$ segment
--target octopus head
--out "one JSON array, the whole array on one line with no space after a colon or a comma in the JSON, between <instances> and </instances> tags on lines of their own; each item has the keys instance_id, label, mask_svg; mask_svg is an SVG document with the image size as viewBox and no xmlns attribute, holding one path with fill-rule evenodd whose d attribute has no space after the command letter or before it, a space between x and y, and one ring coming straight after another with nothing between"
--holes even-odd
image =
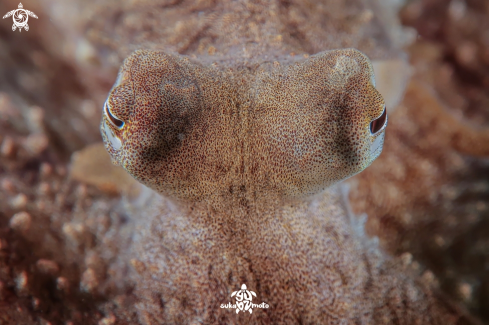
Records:
<instances>
[{"instance_id":1,"label":"octopus head","mask_svg":"<svg viewBox=\"0 0 489 325\"><path fill-rule=\"evenodd\" d=\"M268 192L273 191L289 196L299 196L313 194L364 169L381 154L387 118L384 101L376 89L372 66L366 56L357 50L347 49L323 52L300 62L269 67L264 62L263 67L250 72L229 70L224 72L210 67L204 67L185 58L156 51L137 51L125 60L117 80L104 105L101 132L106 147L114 163L120 165L140 182L162 194L184 198L194 197L200 199L215 193L236 193L236 189Z\"/></svg>"}]
</instances>

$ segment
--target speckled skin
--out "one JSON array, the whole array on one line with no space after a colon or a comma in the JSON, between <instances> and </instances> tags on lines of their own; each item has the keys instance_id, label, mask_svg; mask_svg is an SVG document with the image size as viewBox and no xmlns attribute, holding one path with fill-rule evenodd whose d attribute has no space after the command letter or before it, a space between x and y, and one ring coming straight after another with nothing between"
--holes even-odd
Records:
<instances>
[{"instance_id":1,"label":"speckled skin","mask_svg":"<svg viewBox=\"0 0 489 325\"><path fill-rule=\"evenodd\" d=\"M265 64L250 72L204 67L187 59L151 51L138 51L126 60L106 103L110 113L126 123L120 129L111 122L109 113L104 114L101 127L106 146L113 159L141 182L164 195L165 200L153 193L135 210L139 225L134 250L137 255L131 262L138 273L136 293L142 301L137 305L142 323L247 323L247 317L219 307L230 300L230 294L243 282L258 292L258 299L269 304L271 309L254 311L252 322L261 323L390 323L394 321L432 323L441 319L456 319L434 301L429 290L417 287L408 275L395 275L403 266L388 261L363 237L362 228L356 233L342 207L337 189L321 192L324 188L365 168L380 154L381 148L372 151L371 146L376 137L383 137L383 130L372 136L368 126L384 109L383 100L373 86L372 70L367 58L356 50L336 50L322 53L291 65ZM374 311L390 308L393 298L406 315L402 316ZM428 306L432 311L427 314L417 314L417 310Z\"/></svg>"},{"instance_id":2,"label":"speckled skin","mask_svg":"<svg viewBox=\"0 0 489 325\"><path fill-rule=\"evenodd\" d=\"M133 218L137 225L131 254L139 320L145 324L394 324L453 324L469 322L460 310L437 298L430 280L415 280L408 261L393 260L379 252L376 244L365 237L361 222L349 216L343 207L337 187L328 187L365 169L381 153L384 128L374 135L370 134L370 124L384 112L383 100L374 87L374 77L368 58L359 51L350 49L322 52L313 56L279 56L282 50L269 50L278 61L253 57L251 64L245 54L225 48L226 55L235 54L232 59L218 60L212 65L207 54L200 59L150 50L137 51L125 61L104 108L101 130L106 147L115 163L122 166L139 181L163 196L146 190L133 207ZM251 315L220 308L243 283L257 294L256 303L266 302L270 309L255 309Z\"/></svg>"},{"instance_id":3,"label":"speckled skin","mask_svg":"<svg viewBox=\"0 0 489 325\"><path fill-rule=\"evenodd\" d=\"M22 35L1 24L0 99L0 324L139 324L135 309L154 317L161 315L159 293L179 310L184 308L176 302L193 301L192 307L210 299L220 302L234 301L228 294L206 294L191 288L186 295L168 280L177 279L182 285L197 276L187 276L175 260L189 263L182 251L202 252L191 246L193 226L185 228L189 213L175 213L173 200L163 200L156 195L146 204L135 205L134 212L119 197L103 195L92 181L101 170L110 177L111 169L102 168L109 156L97 150L88 167L75 180L76 158L70 163L56 159L58 153L67 158L76 150L99 139L100 112L95 106L102 106L128 49L145 48L183 54L208 66L210 62L221 61L225 52L234 44L227 57L240 66L252 67L250 60L271 62L279 43L298 56L336 48L358 48L372 59L382 57L393 47L386 32L400 28L392 19L398 13L377 11L392 1L378 0L379 6L369 6L374 0L279 1L266 3L257 1L96 0L44 0L30 5L43 17L36 28ZM366 289L355 300L357 309L366 310L376 304L374 323L392 322L405 323L455 322L456 309L447 310L437 296L429 297L434 290L419 282L440 282L440 289L463 303L487 322L487 229L488 167L476 168L469 162L485 162L454 153L453 148L465 153L487 155L487 132L479 132L482 137L476 138L476 129L458 115L451 115L438 101L448 95L442 102L453 108L466 109L466 101L478 104L469 108L480 117L486 115L487 92L484 87L485 31L488 13L482 1L411 1L408 10L421 23L419 43L441 52L433 57L432 51L414 51L443 65L434 74L436 82L424 74L433 65L411 59L412 68L424 73L407 89L405 102L391 114L382 155L366 170L351 179L353 203L360 201L359 213L367 212L371 234L379 235L380 244L387 238L386 249L403 255L401 261L408 264L411 254L414 261L410 266L395 265L400 259L375 264L372 253L364 254L369 244L362 240L356 249L342 251L344 261L358 263L358 256L365 255L374 271L372 276L357 278ZM339 205L336 213L322 209L315 225L327 225L311 241L320 242L340 226L352 233L351 226ZM85 36L93 40L110 35L110 50L87 52ZM1 13L17 7L18 1L0 0ZM253 302L266 301L271 294L257 289L258 285L246 283L260 295ZM133 231L137 233L132 250L126 249L124 237ZM231 323L233 310L224 310L220 321ZM416 305L407 303L420 288L422 293ZM134 280L136 290L124 290L125 280ZM132 265L141 275L128 276L124 271ZM145 266L162 268L164 273L146 271ZM332 188L320 196L337 196L336 189ZM420 277L410 271L431 268ZM386 77L405 73L392 68ZM255 322L259 311L247 318L249 324ZM430 210L430 204L443 204L443 209ZM227 244L233 244L238 235L231 234ZM488 119L477 120L470 119L481 127ZM161 256L173 258L166 267ZM453 183L454 171L464 171ZM108 67L100 64L105 58L112 63ZM43 111L46 125L38 124ZM408 305L417 314L404 313ZM326 223L337 215L338 224ZM356 230L349 240L359 241ZM381 292L387 292L392 299L382 298ZM472 70L459 69L459 62ZM141 299L135 306L134 300L136 293ZM448 319L439 319L441 310ZM378 280L378 272L388 276ZM458 323L470 323L461 317ZM468 12L461 20L461 10ZM447 291L446 282L454 289ZM433 36L423 34L423 28ZM333 200L325 204L340 204Z\"/></svg>"},{"instance_id":4,"label":"speckled skin","mask_svg":"<svg viewBox=\"0 0 489 325\"><path fill-rule=\"evenodd\" d=\"M235 71L217 66L205 67L186 59L151 51L137 51L125 61L116 84L108 97L107 104L111 113L126 123L120 129L110 121L108 114L104 114L101 130L108 150L115 162L120 164L139 181L163 195L195 201L228 201L237 195L245 197L247 201L256 201L272 192L279 196L295 197L314 194L335 183L359 172L371 163L381 152L385 125L373 135L370 130L370 123L384 113L384 101L374 87L373 70L367 57L357 50L338 50L325 52L292 64L266 63L253 69L240 69ZM123 143L119 148L116 144L118 138Z\"/></svg>"}]
</instances>

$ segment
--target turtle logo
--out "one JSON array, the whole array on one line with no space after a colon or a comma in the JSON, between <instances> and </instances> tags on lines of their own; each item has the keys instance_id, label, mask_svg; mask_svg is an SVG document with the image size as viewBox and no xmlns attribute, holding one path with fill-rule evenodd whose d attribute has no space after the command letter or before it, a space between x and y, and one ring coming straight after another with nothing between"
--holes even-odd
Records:
<instances>
[{"instance_id":1,"label":"turtle logo","mask_svg":"<svg viewBox=\"0 0 489 325\"><path fill-rule=\"evenodd\" d=\"M252 311L252 308L269 308L269 305L264 302L260 304L256 304L252 303L252 298L257 296L255 292L248 290L246 285L242 283L241 290L236 291L232 292L231 297L236 296L236 304L229 303L225 304L221 304L220 308L227 308L232 309L230 308L236 309L237 315L241 311L245 312L248 311L251 315Z\"/></svg>"},{"instance_id":2,"label":"turtle logo","mask_svg":"<svg viewBox=\"0 0 489 325\"><path fill-rule=\"evenodd\" d=\"M19 3L18 8L9 12L3 16L3 19L13 16L13 21L12 30L14 31L18 28L20 33L23 27L27 32L29 29L29 27L27 23L28 21L28 16L30 16L37 19L39 17L31 11L23 9L23 7L22 3Z\"/></svg>"},{"instance_id":3,"label":"turtle logo","mask_svg":"<svg viewBox=\"0 0 489 325\"><path fill-rule=\"evenodd\" d=\"M244 312L248 310L251 314L252 312L252 296L256 297L256 293L252 291L247 290L247 285L243 284L242 283L241 290L235 291L231 294L231 298L232 297L236 295L236 313L239 313L240 310Z\"/></svg>"}]
</instances>

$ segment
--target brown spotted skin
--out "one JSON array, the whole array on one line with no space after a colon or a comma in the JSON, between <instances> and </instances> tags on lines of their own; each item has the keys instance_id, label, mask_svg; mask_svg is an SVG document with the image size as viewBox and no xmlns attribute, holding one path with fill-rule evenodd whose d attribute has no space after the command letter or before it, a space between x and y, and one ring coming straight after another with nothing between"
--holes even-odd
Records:
<instances>
[{"instance_id":1,"label":"brown spotted skin","mask_svg":"<svg viewBox=\"0 0 489 325\"><path fill-rule=\"evenodd\" d=\"M126 59L107 101L108 112L103 115L101 129L106 147L115 163L121 165L140 182L157 192L147 189L128 209L135 223L135 232L130 253L139 322L147 324L471 324L462 311L440 298L431 284L419 278L408 262L388 257L379 251L375 241L365 237L362 222L348 215L342 204L339 189L334 184L363 170L377 158L382 149L385 125L375 135L370 133L370 123L381 116L385 108L383 100L375 89L372 68L367 57L357 50L344 49L322 52L312 56L289 56L276 62L254 56L252 64L238 55L230 62L195 58L153 50L138 50ZM221 304L234 303L231 293L239 289L243 283L257 294L252 303L268 303L269 309L254 308L252 314L221 308ZM117 128L114 118L125 125Z\"/></svg>"},{"instance_id":2,"label":"brown spotted skin","mask_svg":"<svg viewBox=\"0 0 489 325\"><path fill-rule=\"evenodd\" d=\"M137 51L126 60L120 72L120 79L109 95L108 104L113 115L126 123L121 129L117 128L105 113L102 126L106 146L115 162L121 165L140 182L166 196L195 201L214 201L243 190L251 201L261 197L261 193L273 192L280 196L295 197L313 194L366 168L382 151L383 129L374 135L370 133L369 124L381 115L384 109L383 99L374 87L372 67L367 57L358 51L348 49L324 52L298 62L287 64L263 64L250 71L199 65L187 59L153 51ZM106 138L107 125L122 144L117 151ZM371 147L376 137L381 141L377 151L372 152Z\"/></svg>"}]
</instances>

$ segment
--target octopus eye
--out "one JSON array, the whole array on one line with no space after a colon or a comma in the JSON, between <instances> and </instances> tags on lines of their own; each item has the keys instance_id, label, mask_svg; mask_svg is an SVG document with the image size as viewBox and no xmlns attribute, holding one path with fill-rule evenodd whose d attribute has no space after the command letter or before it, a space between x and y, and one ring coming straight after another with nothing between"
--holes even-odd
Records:
<instances>
[{"instance_id":1,"label":"octopus eye","mask_svg":"<svg viewBox=\"0 0 489 325\"><path fill-rule=\"evenodd\" d=\"M124 126L125 122L117 118L112 114L110 110L109 105L106 100L104 106L104 110L106 115L112 124L116 127L120 129Z\"/></svg>"},{"instance_id":2,"label":"octopus eye","mask_svg":"<svg viewBox=\"0 0 489 325\"><path fill-rule=\"evenodd\" d=\"M383 128L386 122L386 116L387 118L386 110L385 106L383 112L381 116L374 120L370 123L370 132L373 134L377 133L377 132Z\"/></svg>"}]
</instances>

